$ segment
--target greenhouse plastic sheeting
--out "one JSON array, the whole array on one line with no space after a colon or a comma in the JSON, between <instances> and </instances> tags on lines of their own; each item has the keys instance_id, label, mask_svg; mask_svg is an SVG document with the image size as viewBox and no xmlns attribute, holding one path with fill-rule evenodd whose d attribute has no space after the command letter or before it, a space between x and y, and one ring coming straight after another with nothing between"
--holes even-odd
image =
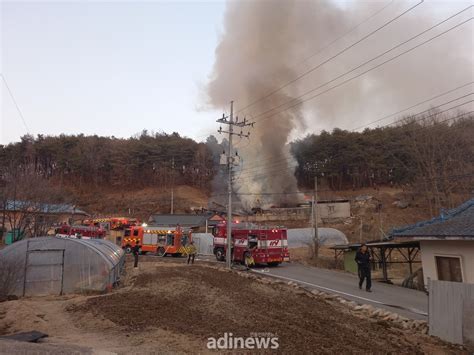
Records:
<instances>
[{"instance_id":1,"label":"greenhouse plastic sheeting","mask_svg":"<svg viewBox=\"0 0 474 355\"><path fill-rule=\"evenodd\" d=\"M287 234L288 240L288 244L290 248L295 247L304 247L313 242L314 229L310 228L299 228L297 229L288 229ZM348 242L347 238L344 233L336 229L332 228L318 228L319 239L320 241L320 245L326 246L330 246L340 244L347 244Z\"/></svg>"},{"instance_id":2,"label":"greenhouse plastic sheeting","mask_svg":"<svg viewBox=\"0 0 474 355\"><path fill-rule=\"evenodd\" d=\"M103 291L113 286L119 281L125 260L125 255L122 249L109 241L98 239L78 239L55 237L41 237L23 240L15 243L0 251L0 261L3 268L7 268L14 275L12 283L13 285L11 293L20 296L48 295L53 294L57 295L71 293L85 293L93 291Z\"/></svg>"},{"instance_id":3,"label":"greenhouse plastic sheeting","mask_svg":"<svg viewBox=\"0 0 474 355\"><path fill-rule=\"evenodd\" d=\"M195 246L197 249L197 253L201 255L213 255L213 235L210 233L193 233L192 236Z\"/></svg>"}]
</instances>

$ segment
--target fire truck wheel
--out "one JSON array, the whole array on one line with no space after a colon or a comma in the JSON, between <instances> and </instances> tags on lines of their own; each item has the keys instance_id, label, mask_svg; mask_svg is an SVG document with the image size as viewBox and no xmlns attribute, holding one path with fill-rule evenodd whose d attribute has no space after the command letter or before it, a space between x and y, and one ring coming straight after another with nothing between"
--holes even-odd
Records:
<instances>
[{"instance_id":1,"label":"fire truck wheel","mask_svg":"<svg viewBox=\"0 0 474 355\"><path fill-rule=\"evenodd\" d=\"M132 247L129 245L127 245L125 249L125 251L128 255L129 254L132 252Z\"/></svg>"},{"instance_id":2,"label":"fire truck wheel","mask_svg":"<svg viewBox=\"0 0 474 355\"><path fill-rule=\"evenodd\" d=\"M270 262L266 264L270 267L275 267L279 265L281 263L279 262Z\"/></svg>"},{"instance_id":3,"label":"fire truck wheel","mask_svg":"<svg viewBox=\"0 0 474 355\"><path fill-rule=\"evenodd\" d=\"M159 247L156 252L156 254L159 256L163 256L161 257L165 256L165 249L163 247Z\"/></svg>"},{"instance_id":4,"label":"fire truck wheel","mask_svg":"<svg viewBox=\"0 0 474 355\"><path fill-rule=\"evenodd\" d=\"M217 261L225 261L225 254L223 249L222 248L218 248L215 253Z\"/></svg>"}]
</instances>

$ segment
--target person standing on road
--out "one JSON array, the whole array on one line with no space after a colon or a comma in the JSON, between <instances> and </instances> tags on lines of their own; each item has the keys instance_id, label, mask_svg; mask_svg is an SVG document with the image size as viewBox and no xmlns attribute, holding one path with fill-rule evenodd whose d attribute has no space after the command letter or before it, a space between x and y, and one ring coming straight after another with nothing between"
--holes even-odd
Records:
<instances>
[{"instance_id":1,"label":"person standing on road","mask_svg":"<svg viewBox=\"0 0 474 355\"><path fill-rule=\"evenodd\" d=\"M189 246L188 249L188 256L187 263L188 265L191 261L191 264L194 264L194 261L197 250L195 246L193 241L191 241Z\"/></svg>"},{"instance_id":2,"label":"person standing on road","mask_svg":"<svg viewBox=\"0 0 474 355\"><path fill-rule=\"evenodd\" d=\"M365 278L366 281L366 291L371 293L371 257L367 245L363 244L362 245L356 254L355 259L358 265L359 283L359 289L362 289L362 286Z\"/></svg>"},{"instance_id":3,"label":"person standing on road","mask_svg":"<svg viewBox=\"0 0 474 355\"><path fill-rule=\"evenodd\" d=\"M138 266L138 262L140 250L140 247L138 241L136 241L136 243L134 247L132 248L132 252L134 256L134 268L137 268Z\"/></svg>"}]
</instances>

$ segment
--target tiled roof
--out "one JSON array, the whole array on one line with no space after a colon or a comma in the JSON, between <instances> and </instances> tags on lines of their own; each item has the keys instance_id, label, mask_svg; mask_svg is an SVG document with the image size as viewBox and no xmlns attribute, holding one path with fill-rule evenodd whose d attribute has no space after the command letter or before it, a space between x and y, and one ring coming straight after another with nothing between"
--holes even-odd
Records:
<instances>
[{"instance_id":1,"label":"tiled roof","mask_svg":"<svg viewBox=\"0 0 474 355\"><path fill-rule=\"evenodd\" d=\"M174 226L178 224L181 226L196 227L205 225L206 221L210 216L210 215L181 214L153 214L149 219L149 224L157 225L170 226Z\"/></svg>"},{"instance_id":2,"label":"tiled roof","mask_svg":"<svg viewBox=\"0 0 474 355\"><path fill-rule=\"evenodd\" d=\"M390 236L393 237L420 237L418 238L428 237L440 239L445 239L450 237L467 238L474 238L474 199L471 199L456 208L441 214L442 215L431 220L417 223L413 225L397 228L391 231Z\"/></svg>"},{"instance_id":3,"label":"tiled roof","mask_svg":"<svg viewBox=\"0 0 474 355\"><path fill-rule=\"evenodd\" d=\"M4 210L9 211L20 211L25 210L33 212L49 214L77 214L88 215L85 211L79 209L72 205L68 204L52 204L35 202L27 201L10 200L6 202ZM4 208L1 203L0 205L0 210Z\"/></svg>"}]
</instances>

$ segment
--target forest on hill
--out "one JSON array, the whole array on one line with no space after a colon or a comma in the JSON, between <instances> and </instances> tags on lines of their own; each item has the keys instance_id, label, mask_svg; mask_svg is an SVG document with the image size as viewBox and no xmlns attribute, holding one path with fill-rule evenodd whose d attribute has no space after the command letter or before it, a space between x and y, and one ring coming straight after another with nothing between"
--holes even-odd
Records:
<instances>
[{"instance_id":1,"label":"forest on hill","mask_svg":"<svg viewBox=\"0 0 474 355\"><path fill-rule=\"evenodd\" d=\"M165 188L171 185L188 185L207 191L212 190L212 180L219 175L219 156L225 148L226 140L220 143L211 135L204 144L176 134L143 132L139 135L126 139L83 135L37 136L23 136L21 141L0 147L0 200L5 201L12 198L33 199L37 189L42 191L41 199L68 200L61 189L73 187L77 192L100 188L138 189L152 186ZM301 188L312 189L314 176L324 179L332 190L356 189L376 185L402 186L425 194L431 208L453 207L457 202L452 195L471 196L474 184L474 116L466 115L460 119L438 115L430 115L421 120L405 120L399 124L356 132L338 129L308 136L290 143L292 153L297 163L295 175Z\"/></svg>"}]
</instances>

